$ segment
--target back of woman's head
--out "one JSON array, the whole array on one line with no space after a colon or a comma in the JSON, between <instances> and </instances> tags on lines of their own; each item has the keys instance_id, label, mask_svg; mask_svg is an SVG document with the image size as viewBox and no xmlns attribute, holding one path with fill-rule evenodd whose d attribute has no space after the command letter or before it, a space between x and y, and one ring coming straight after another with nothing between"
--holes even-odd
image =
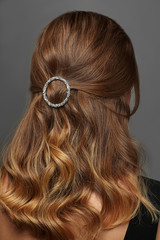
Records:
<instances>
[{"instance_id":1,"label":"back of woman's head","mask_svg":"<svg viewBox=\"0 0 160 240\"><path fill-rule=\"evenodd\" d=\"M57 74L64 77L69 83L72 88L84 91L90 94L105 98L118 98L122 96L134 86L136 86L136 108L138 105L138 73L133 49L132 44L129 38L122 28L114 21L110 18L97 13L80 11L75 11L64 14L58 17L47 25L39 39L33 56L31 68L31 92L33 93L42 92L43 85L49 78ZM50 100L56 100L57 94L61 95L53 91L48 92Z\"/></svg>"},{"instance_id":2,"label":"back of woman's head","mask_svg":"<svg viewBox=\"0 0 160 240\"><path fill-rule=\"evenodd\" d=\"M38 39L31 63L31 101L26 113L4 155L4 162L1 168L1 178L3 183L6 173L12 182L11 190L0 195L0 202L18 227L27 227L37 236L43 235L59 240L73 239L72 233L76 234L83 229L82 239L93 239L104 228L109 229L128 220L137 213L141 202L146 206L154 217L155 208L150 202L144 188L141 187L142 179L137 177L140 173L141 169L139 158L139 150L135 142L130 136L128 128L128 122L130 115L136 111L139 103L139 80L137 67L132 44L129 38L122 28L113 20L98 13L81 11L73 11L61 15L48 24ZM47 80L54 76L60 76L66 79L71 89L69 100L63 107L53 108L47 105L43 98L43 87ZM50 83L47 89L47 98L54 103L62 102L66 96L66 89L64 84L58 80ZM93 191L102 197L102 211L100 212L89 205L89 199ZM133 86L135 90L135 106L131 112L127 95L131 90ZM82 221L80 227L76 223L77 216Z\"/></svg>"}]
</instances>

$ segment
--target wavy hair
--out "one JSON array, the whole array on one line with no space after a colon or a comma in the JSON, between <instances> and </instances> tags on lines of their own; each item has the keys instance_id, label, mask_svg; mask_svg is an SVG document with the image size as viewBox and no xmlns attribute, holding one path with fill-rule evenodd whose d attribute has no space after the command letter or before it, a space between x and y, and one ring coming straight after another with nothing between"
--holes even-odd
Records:
<instances>
[{"instance_id":1,"label":"wavy hair","mask_svg":"<svg viewBox=\"0 0 160 240\"><path fill-rule=\"evenodd\" d=\"M149 198L142 174L145 174L141 161L141 146L130 136L128 124L130 117L137 110L139 103L139 75L132 43L129 37L117 22L106 16L90 11L72 11L59 16L47 25L39 37L31 60L30 87L31 97L28 107L13 136L2 152L3 162L0 169L0 190L4 189L5 183L7 178L7 188L0 193L0 203L6 213L19 230L26 229L30 231L32 235L42 239L66 240L81 239L89 240L97 238L102 230L113 228L129 220L138 214L142 203L152 215L152 221L157 221L159 212ZM44 100L42 93L45 82L50 78L57 75L67 80L71 88L71 94L69 100L63 107L57 108L49 107ZM51 102L58 103L65 99L66 90L63 83L57 81L48 85L47 96ZM99 195L102 201L102 207L100 211L90 204L90 197L93 192ZM131 111L125 94L133 89L135 93L135 105Z\"/></svg>"}]
</instances>

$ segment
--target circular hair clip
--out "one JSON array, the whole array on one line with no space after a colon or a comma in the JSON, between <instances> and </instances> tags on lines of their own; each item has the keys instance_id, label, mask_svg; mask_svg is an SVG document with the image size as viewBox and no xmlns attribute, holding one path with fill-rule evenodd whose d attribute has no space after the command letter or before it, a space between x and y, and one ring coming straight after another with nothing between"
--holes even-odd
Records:
<instances>
[{"instance_id":1,"label":"circular hair clip","mask_svg":"<svg viewBox=\"0 0 160 240\"><path fill-rule=\"evenodd\" d=\"M61 77L59 76L55 76L51 78L45 83L45 84L43 88L43 97L47 104L52 107L57 108L61 107L62 106L68 101L70 94L70 87L67 81ZM46 92L48 86L50 82L55 81L57 80L61 81L66 85L67 91L67 95L66 97L61 103L55 104L52 103L48 100Z\"/></svg>"}]
</instances>

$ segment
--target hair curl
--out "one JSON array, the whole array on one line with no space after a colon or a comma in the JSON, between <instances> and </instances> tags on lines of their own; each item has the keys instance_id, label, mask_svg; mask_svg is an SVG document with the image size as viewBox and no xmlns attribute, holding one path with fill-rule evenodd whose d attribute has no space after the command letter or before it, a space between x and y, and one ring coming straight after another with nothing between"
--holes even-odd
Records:
<instances>
[{"instance_id":1,"label":"hair curl","mask_svg":"<svg viewBox=\"0 0 160 240\"><path fill-rule=\"evenodd\" d=\"M144 183L141 173L145 174L142 168L140 159L141 149L134 139L130 135L128 125L129 118L137 110L139 103L139 76L133 48L131 41L125 32L115 21L108 17L94 12L72 11L59 16L47 25L37 41L31 64L30 84L31 98L28 108L13 137L3 152L3 163L0 170L0 189L3 189L6 176L9 181L8 190L0 192L0 203L19 230L28 229L35 237L58 240L73 240L77 234L80 240L80 233L84 239L95 239L103 229L110 229L129 220L137 214L142 203L149 211L153 221L157 221L157 210L150 200L147 193L147 187ZM68 103L57 109L49 107L44 101L42 93L45 82L51 77L57 75L61 76L66 79L71 87L71 93ZM56 103L63 101L66 91L63 83L56 81L56 85L53 81L48 87L47 94L50 101ZM100 212L89 204L90 195L94 192L102 197L102 208ZM135 92L135 106L131 112L125 94L133 88Z\"/></svg>"}]
</instances>

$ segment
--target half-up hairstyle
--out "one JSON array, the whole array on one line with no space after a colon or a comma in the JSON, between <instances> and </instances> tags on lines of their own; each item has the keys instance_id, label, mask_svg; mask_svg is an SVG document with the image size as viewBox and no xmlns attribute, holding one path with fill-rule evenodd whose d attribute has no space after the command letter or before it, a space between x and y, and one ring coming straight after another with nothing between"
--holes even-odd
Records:
<instances>
[{"instance_id":1,"label":"half-up hairstyle","mask_svg":"<svg viewBox=\"0 0 160 240\"><path fill-rule=\"evenodd\" d=\"M130 116L134 114L139 104L139 76L133 47L130 39L123 29L111 18L94 12L78 11L72 11L59 16L47 25L38 39L31 62L30 85L31 99L27 110L12 139L3 153L3 163L0 170L0 189L3 189L7 178L7 188L0 193L0 203L4 210L19 230L28 229L32 235L42 239L67 240L80 239L91 240L96 238L102 230L113 228L129 220L138 214L142 203L150 213L153 221L157 221L159 212L151 202L147 193L147 186L144 181L141 173L145 174L140 160L141 149L134 139L130 136L128 125ZM68 101L63 107L57 108L49 107L44 100L42 92L45 82L53 76L60 76L67 80L71 88L71 94ZM66 96L66 89L63 83L58 80L49 84L47 91L48 99L54 103L62 102ZM90 204L89 199L93 192L100 196L102 201L102 207L99 211ZM126 94L133 89L135 93L135 105L131 111Z\"/></svg>"}]
</instances>

